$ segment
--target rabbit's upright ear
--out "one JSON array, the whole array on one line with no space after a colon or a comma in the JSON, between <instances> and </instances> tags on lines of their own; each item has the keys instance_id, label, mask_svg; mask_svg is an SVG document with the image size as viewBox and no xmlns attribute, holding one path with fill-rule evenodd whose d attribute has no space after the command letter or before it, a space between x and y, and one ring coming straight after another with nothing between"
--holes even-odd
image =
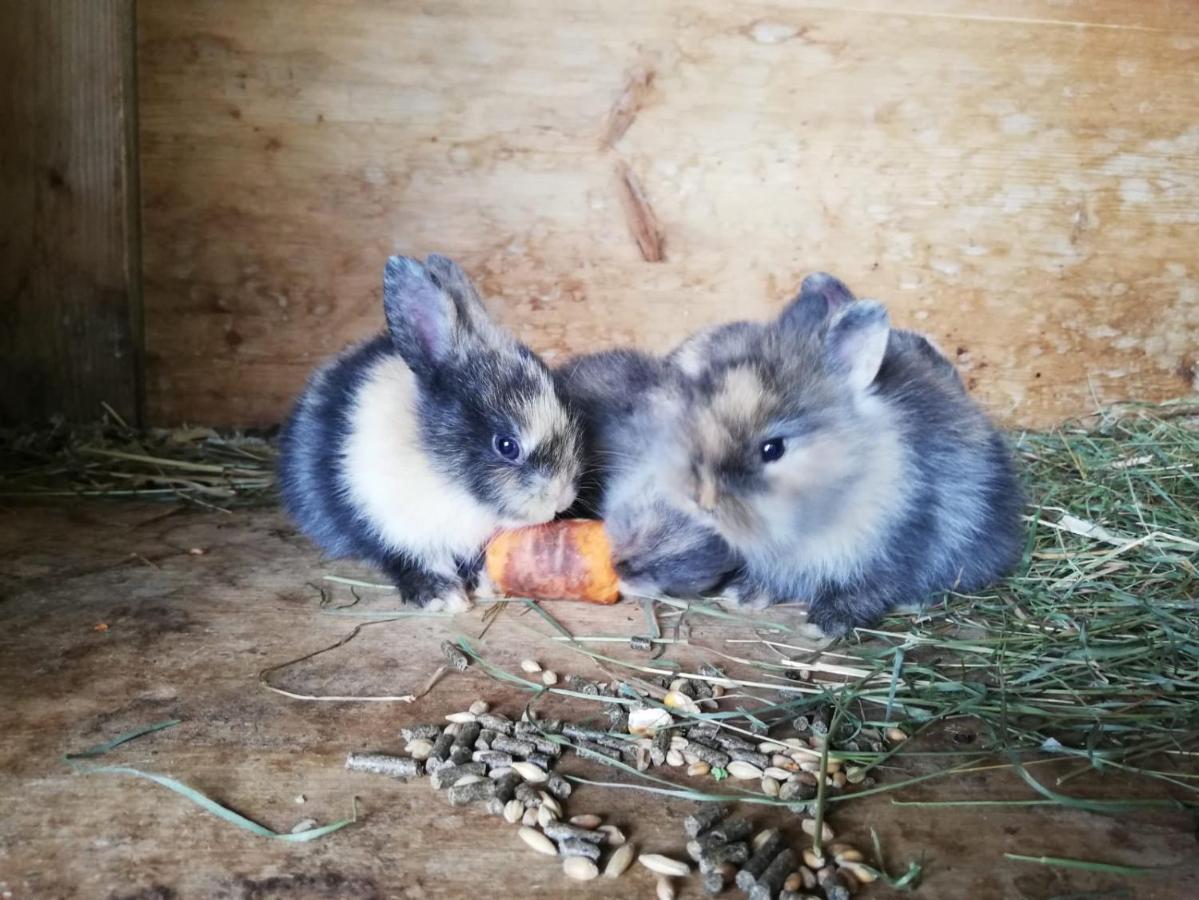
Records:
<instances>
[{"instance_id":1,"label":"rabbit's upright ear","mask_svg":"<svg viewBox=\"0 0 1199 900\"><path fill-rule=\"evenodd\" d=\"M446 290L436 281L421 262L407 257L393 256L387 260L383 282L384 310L392 342L411 369L419 375L426 375L439 366L453 354L461 337L461 318L456 305Z\"/></svg>"},{"instance_id":2,"label":"rabbit's upright ear","mask_svg":"<svg viewBox=\"0 0 1199 900\"><path fill-rule=\"evenodd\" d=\"M491 326L491 322L477 290L467 273L453 259L437 254L431 254L426 260L425 264L434 281L446 292L454 303L464 325L472 326L477 330L485 330Z\"/></svg>"},{"instance_id":3,"label":"rabbit's upright ear","mask_svg":"<svg viewBox=\"0 0 1199 900\"><path fill-rule=\"evenodd\" d=\"M843 377L855 392L865 391L875 379L882 364L890 333L889 316L884 306L874 301L860 301L846 306L833 317L825 341L825 366L830 373Z\"/></svg>"},{"instance_id":4,"label":"rabbit's upright ear","mask_svg":"<svg viewBox=\"0 0 1199 900\"><path fill-rule=\"evenodd\" d=\"M799 293L784 309L780 316L780 325L785 329L808 332L816 329L831 315L855 300L854 295L844 283L829 273L817 272L806 277L801 284Z\"/></svg>"}]
</instances>

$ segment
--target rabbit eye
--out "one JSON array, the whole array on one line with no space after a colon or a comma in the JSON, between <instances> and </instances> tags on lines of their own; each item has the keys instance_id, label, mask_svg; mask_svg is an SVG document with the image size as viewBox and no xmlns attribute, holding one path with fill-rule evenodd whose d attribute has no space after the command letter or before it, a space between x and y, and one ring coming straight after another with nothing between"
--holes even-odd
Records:
<instances>
[{"instance_id":1,"label":"rabbit eye","mask_svg":"<svg viewBox=\"0 0 1199 900\"><path fill-rule=\"evenodd\" d=\"M763 462L766 463L774 462L783 456L785 451L785 441L781 438L773 438L762 442L760 446L760 455Z\"/></svg>"},{"instance_id":2,"label":"rabbit eye","mask_svg":"<svg viewBox=\"0 0 1199 900\"><path fill-rule=\"evenodd\" d=\"M516 461L520 456L521 451L519 443L513 438L509 436L497 434L493 436L492 445L495 452L502 458L509 461Z\"/></svg>"}]
</instances>

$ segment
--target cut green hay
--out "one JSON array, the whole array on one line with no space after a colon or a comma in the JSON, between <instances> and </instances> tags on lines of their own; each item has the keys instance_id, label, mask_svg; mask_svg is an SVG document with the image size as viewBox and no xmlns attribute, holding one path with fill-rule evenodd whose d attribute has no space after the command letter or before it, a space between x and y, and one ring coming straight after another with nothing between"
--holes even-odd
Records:
<instances>
[{"instance_id":1,"label":"cut green hay","mask_svg":"<svg viewBox=\"0 0 1199 900\"><path fill-rule=\"evenodd\" d=\"M910 787L942 777L1005 768L1017 774L1031 791L1011 805L1053 805L1111 814L1142 805L1177 807L1199 801L1199 532L1199 431L1194 420L1159 406L1018 439L1017 447L1027 476L1029 535L1024 562L1012 577L984 594L949 596L920 615L897 615L822 649L813 649L770 622L700 603L666 600L660 615L718 614L734 627L756 629L758 638L725 640L729 653L709 648L728 676L719 680L690 673L669 656L684 640L667 643L661 660L625 661L592 649L614 635L572 635L554 620L549 637L597 663L607 675L640 688L647 678L680 677L721 682L739 695L738 709L686 714L670 710L683 724L705 720L742 735L789 733L789 719L819 707L835 712L837 755L870 771L889 770L881 785L819 797L816 807ZM1157 780L1178 800L1096 800L1075 798L1060 788L1081 775L1106 770ZM969 734L968 749L915 739L880 748L877 737L896 725L908 733ZM616 766L643 781L643 789L704 802L728 793L694 790ZM564 692L529 683L526 688L541 696ZM611 704L620 700L575 694L576 699Z\"/></svg>"},{"instance_id":2,"label":"cut green hay","mask_svg":"<svg viewBox=\"0 0 1199 900\"><path fill-rule=\"evenodd\" d=\"M1017 445L1025 466L1031 536L1021 570L993 590L974 596L954 595L919 618L894 617L825 653L822 658L885 671L860 691L866 720L906 719L915 725L950 716L972 716L984 726L991 750L1041 750L1078 756L1083 767L1130 764L1146 753L1184 754L1195 748L1199 730L1199 433L1191 420L1159 418L1146 411L1135 416L1103 419L1095 429L1064 428L1052 434L1025 435Z\"/></svg>"},{"instance_id":3,"label":"cut green hay","mask_svg":"<svg viewBox=\"0 0 1199 900\"><path fill-rule=\"evenodd\" d=\"M264 438L237 433L224 435L207 428L132 430L111 412L103 421L84 426L56 422L45 428L14 428L0 430L0 499L84 497L185 501L209 508L268 501L273 497L276 451Z\"/></svg>"},{"instance_id":4,"label":"cut green hay","mask_svg":"<svg viewBox=\"0 0 1199 900\"><path fill-rule=\"evenodd\" d=\"M513 617L629 688L617 697L597 697L512 677L504 679L532 693L531 707L547 696L592 705L597 719L606 706L635 698L634 686L661 700L655 679L680 677L722 684L730 693L718 711L673 715L712 722L743 736L784 733L793 717L822 707L838 713L837 755L876 774L886 769L882 783L824 797L828 804L902 789L948 775L1005 767L1020 776L1029 789L1012 803L1064 805L1111 812L1140 801L1083 801L1069 795L1072 780L1101 769L1160 781L1170 794L1192 802L1199 780L1199 404L1120 408L1048 433L1022 435L1015 441L1025 474L1029 531L1024 561L1014 575L987 593L949 596L918 616L898 615L817 651L803 642L797 620L786 625L708 603L654 597L649 630L658 659L639 655L634 663L602 650L628 635L573 635L539 605L503 601L496 610L535 608L550 634L533 615ZM274 450L260 438L226 437L201 429L139 433L112 421L91 428L0 434L0 495L160 497L221 506L271 497ZM722 670L721 677L692 673L672 655L689 643L686 623L702 619L727 626L736 635L703 649ZM980 734L966 750L920 739L880 747L876 737L894 725L911 734ZM388 615L378 610L325 609L326 614L370 618ZM374 583L329 577L330 582L369 589ZM942 803L969 804L971 800L946 797Z\"/></svg>"}]
</instances>

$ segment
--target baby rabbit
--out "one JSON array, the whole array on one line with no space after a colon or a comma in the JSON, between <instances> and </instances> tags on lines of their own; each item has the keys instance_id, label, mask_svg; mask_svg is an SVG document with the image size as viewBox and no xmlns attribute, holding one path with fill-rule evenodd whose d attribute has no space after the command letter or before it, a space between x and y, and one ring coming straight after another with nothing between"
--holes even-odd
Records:
<instances>
[{"instance_id":1,"label":"baby rabbit","mask_svg":"<svg viewBox=\"0 0 1199 900\"><path fill-rule=\"evenodd\" d=\"M671 384L677 374L663 359L625 348L578 357L564 364L555 373L565 397L578 410L583 425L585 452L594 481L590 490L585 490L580 503L587 512L601 515L612 546L615 566L627 593L695 596L715 589L740 567L740 560L713 529L670 503L659 485L670 454L677 454L680 446L671 432L660 427L676 414L666 408L678 403L679 393Z\"/></svg>"},{"instance_id":2,"label":"baby rabbit","mask_svg":"<svg viewBox=\"0 0 1199 900\"><path fill-rule=\"evenodd\" d=\"M407 602L430 609L469 607L466 590L479 564L483 545L498 528L546 522L574 502L581 463L581 436L577 420L562 402L547 366L490 320L468 276L450 259L431 255L425 263L399 256L388 259L382 285L387 332L348 349L314 373L282 431L279 474L284 506L300 528L330 555L363 558L384 570Z\"/></svg>"},{"instance_id":3,"label":"baby rabbit","mask_svg":"<svg viewBox=\"0 0 1199 900\"><path fill-rule=\"evenodd\" d=\"M809 621L830 636L871 624L896 605L918 602L937 590L978 590L1009 572L1022 550L1021 494L1011 455L1004 440L967 394L953 366L920 334L891 329L886 309L874 301L855 301L848 288L828 274L806 278L799 295L774 322L759 327L739 325L704 334L672 353L692 375L683 382L686 397L674 422L685 450L660 487L680 508L710 524L746 562L729 591L743 604L758 607L794 599L809 605Z\"/></svg>"}]
</instances>

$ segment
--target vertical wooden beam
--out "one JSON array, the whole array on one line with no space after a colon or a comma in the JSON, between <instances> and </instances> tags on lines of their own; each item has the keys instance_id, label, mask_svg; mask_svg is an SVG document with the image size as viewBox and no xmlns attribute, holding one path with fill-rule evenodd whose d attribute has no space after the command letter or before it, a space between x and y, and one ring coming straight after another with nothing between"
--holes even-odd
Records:
<instances>
[{"instance_id":1,"label":"vertical wooden beam","mask_svg":"<svg viewBox=\"0 0 1199 900\"><path fill-rule=\"evenodd\" d=\"M133 0L6 0L0 8L0 160L0 421L14 422L61 414L71 419L96 419L105 403L131 422L140 420L141 325L136 153L136 108Z\"/></svg>"}]
</instances>

